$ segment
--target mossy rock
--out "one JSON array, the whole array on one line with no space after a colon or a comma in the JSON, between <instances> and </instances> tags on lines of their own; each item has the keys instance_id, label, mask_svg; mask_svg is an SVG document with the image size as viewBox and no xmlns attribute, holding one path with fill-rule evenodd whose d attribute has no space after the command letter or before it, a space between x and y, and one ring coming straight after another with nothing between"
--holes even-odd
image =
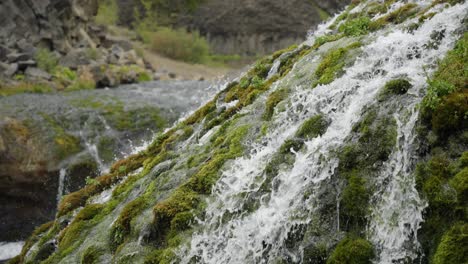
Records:
<instances>
[{"instance_id":1,"label":"mossy rock","mask_svg":"<svg viewBox=\"0 0 468 264\"><path fill-rule=\"evenodd\" d=\"M412 84L406 79L396 79L390 81L386 83L384 88L382 92L380 93L379 97L379 101L383 101L392 95L402 95L407 93L408 91L412 86Z\"/></svg>"},{"instance_id":2,"label":"mossy rock","mask_svg":"<svg viewBox=\"0 0 468 264\"><path fill-rule=\"evenodd\" d=\"M328 123L326 119L323 115L317 115L310 118L304 122L296 133L296 137L307 139L311 139L322 135L325 133L328 126Z\"/></svg>"},{"instance_id":3,"label":"mossy rock","mask_svg":"<svg viewBox=\"0 0 468 264\"><path fill-rule=\"evenodd\" d=\"M371 264L374 257L374 249L371 243L364 239L358 238L347 237L341 241L336 247L329 258L326 263L329 264Z\"/></svg>"}]
</instances>

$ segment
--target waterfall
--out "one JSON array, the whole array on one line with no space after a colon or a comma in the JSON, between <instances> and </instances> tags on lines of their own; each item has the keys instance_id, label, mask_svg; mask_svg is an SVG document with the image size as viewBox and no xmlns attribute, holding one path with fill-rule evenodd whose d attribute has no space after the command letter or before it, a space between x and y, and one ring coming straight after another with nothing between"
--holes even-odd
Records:
<instances>
[{"instance_id":1,"label":"waterfall","mask_svg":"<svg viewBox=\"0 0 468 264\"><path fill-rule=\"evenodd\" d=\"M407 77L413 85L408 102L400 102L394 116L397 121L398 144L381 171L376 183L378 187L369 218L369 238L376 246L378 253L375 263L393 263L406 258L413 259L419 254L416 233L422 221L422 214L425 204L417 194L414 181L415 124L418 117L417 106L424 94L426 79L433 69L425 65L434 65L452 47L456 37L455 31L460 28L462 19L466 15L467 3L446 8L411 33L404 29L411 21L390 31L379 32L372 35L373 42L368 43L361 48L361 54L352 66L346 69L344 75L327 85L320 85L314 89L300 84L295 85L295 77L299 70L295 70L274 85L273 90L283 86L295 86L285 110L274 117L273 124L261 143L252 143L249 154L237 159L226 169L213 189L212 197L207 198L206 216L197 223L199 227L192 236L189 245L181 248L177 253L182 259L182 263L190 263L195 259L200 263L270 263L285 255L294 263L301 262L303 257L301 250L287 250L285 244L288 234L297 225L311 224L319 204L319 191L322 184L334 177L339 162L332 154L340 148L350 134L352 126L358 122L365 107L376 103L379 91L387 81L403 76ZM294 153L295 161L290 168L280 170L274 181L274 187L270 193L263 194L259 192L264 179L265 167L286 139L294 137L294 133L304 121L318 113L328 119L329 127L323 135L305 142L306 150ZM444 30L446 36L436 49L428 49L424 46L431 41L431 32ZM258 197L259 205L252 211L242 211L249 203L248 196ZM306 56L300 64L306 62L312 64L319 60L319 55Z\"/></svg>"},{"instance_id":2,"label":"waterfall","mask_svg":"<svg viewBox=\"0 0 468 264\"><path fill-rule=\"evenodd\" d=\"M65 184L66 173L67 173L65 168L62 168L61 170L60 168L59 175L58 189L57 194L57 204L61 202L60 201L62 197L64 194L65 188L64 184Z\"/></svg>"}]
</instances>

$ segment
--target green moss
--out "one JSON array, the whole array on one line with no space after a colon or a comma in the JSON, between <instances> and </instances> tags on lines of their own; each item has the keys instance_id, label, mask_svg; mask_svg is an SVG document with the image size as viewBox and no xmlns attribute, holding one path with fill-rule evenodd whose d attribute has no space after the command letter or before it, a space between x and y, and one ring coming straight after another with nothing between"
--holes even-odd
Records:
<instances>
[{"instance_id":1,"label":"green moss","mask_svg":"<svg viewBox=\"0 0 468 264\"><path fill-rule=\"evenodd\" d=\"M370 190L366 187L367 185L365 179L354 173L348 177L348 183L342 193L341 199L342 209L342 216L345 220L350 221L349 225L361 225L365 223L365 218L368 214L368 210L369 200L371 195Z\"/></svg>"},{"instance_id":2,"label":"green moss","mask_svg":"<svg viewBox=\"0 0 468 264\"><path fill-rule=\"evenodd\" d=\"M338 30L344 34L346 36L358 36L367 34L369 31L369 26L371 22L371 19L367 17L364 16L362 17L357 18L347 21L340 26Z\"/></svg>"},{"instance_id":3,"label":"green moss","mask_svg":"<svg viewBox=\"0 0 468 264\"><path fill-rule=\"evenodd\" d=\"M324 56L315 73L317 80L313 85L314 88L319 85L323 85L331 83L339 75L340 75L345 65L346 56L350 50L360 47L360 43L354 43L344 48L339 48L335 50L331 51Z\"/></svg>"},{"instance_id":4,"label":"green moss","mask_svg":"<svg viewBox=\"0 0 468 264\"><path fill-rule=\"evenodd\" d=\"M152 238L160 243L166 244L170 237L167 237L168 234L188 228L191 220L192 211L200 205L200 195L209 193L212 187L218 178L219 171L226 161L237 157L243 153L242 140L248 131L249 126L245 125L228 131L223 141L213 152L212 156L205 164L200 167L199 171L192 176L188 181L180 186L170 197L156 205L153 209L154 216Z\"/></svg>"},{"instance_id":5,"label":"green moss","mask_svg":"<svg viewBox=\"0 0 468 264\"><path fill-rule=\"evenodd\" d=\"M464 89L463 91L453 93L443 98L441 102L435 109L433 113L431 122L433 131L439 135L445 137L458 131L464 130L468 128L468 89Z\"/></svg>"},{"instance_id":6,"label":"green moss","mask_svg":"<svg viewBox=\"0 0 468 264\"><path fill-rule=\"evenodd\" d=\"M336 41L344 37L346 35L342 34L335 34L333 35L327 35L321 36L316 38L314 44L314 48L317 48L321 46L326 43Z\"/></svg>"},{"instance_id":7,"label":"green moss","mask_svg":"<svg viewBox=\"0 0 468 264\"><path fill-rule=\"evenodd\" d=\"M84 251L81 257L81 264L96 264L100 263L99 260L100 256L102 255L103 249L99 248L95 246L90 246Z\"/></svg>"},{"instance_id":8,"label":"green moss","mask_svg":"<svg viewBox=\"0 0 468 264\"><path fill-rule=\"evenodd\" d=\"M347 237L338 243L338 244L327 261L326 264L361 264L372 263L372 259L374 256L374 250L372 244L366 240L361 238L355 238Z\"/></svg>"},{"instance_id":9,"label":"green moss","mask_svg":"<svg viewBox=\"0 0 468 264\"><path fill-rule=\"evenodd\" d=\"M201 121L210 113L216 110L216 103L215 101L211 101L198 110L184 121L185 124L190 125L197 123Z\"/></svg>"},{"instance_id":10,"label":"green moss","mask_svg":"<svg viewBox=\"0 0 468 264\"><path fill-rule=\"evenodd\" d=\"M93 219L96 215L100 213L104 205L98 204L93 204L87 206L80 211L74 219L72 223L61 232L58 239L58 246L60 251L64 251L75 243L77 242L77 238L84 233L85 228L87 225L88 221Z\"/></svg>"},{"instance_id":11,"label":"green moss","mask_svg":"<svg viewBox=\"0 0 468 264\"><path fill-rule=\"evenodd\" d=\"M468 245L468 224L464 223L458 223L453 226L449 231L444 234L441 241L436 250L432 263L437 264L462 263L466 262L468 258L468 254L466 250L466 246Z\"/></svg>"},{"instance_id":12,"label":"green moss","mask_svg":"<svg viewBox=\"0 0 468 264\"><path fill-rule=\"evenodd\" d=\"M369 25L369 29L372 31L378 30L382 28L390 23L397 24L399 24L403 22L408 18L416 14L419 11L415 8L419 5L413 3L409 3L404 5L398 9L380 18L375 21L372 21Z\"/></svg>"},{"instance_id":13,"label":"green moss","mask_svg":"<svg viewBox=\"0 0 468 264\"><path fill-rule=\"evenodd\" d=\"M131 221L136 214L141 211L144 206L146 205L145 198L139 197L125 206L121 213L117 219L114 223L111 228L110 236L110 240L111 250L115 251L119 245L123 243L125 238L130 234L131 228Z\"/></svg>"},{"instance_id":14,"label":"green moss","mask_svg":"<svg viewBox=\"0 0 468 264\"><path fill-rule=\"evenodd\" d=\"M43 113L40 113L44 120L49 123L53 130L55 135L54 136L56 155L61 159L77 153L81 151L80 139L77 137L66 132L65 130L55 119L48 115Z\"/></svg>"},{"instance_id":15,"label":"green moss","mask_svg":"<svg viewBox=\"0 0 468 264\"><path fill-rule=\"evenodd\" d=\"M396 79L390 81L386 83L384 88L382 92L380 93L379 97L379 101L383 101L387 98L392 95L399 95L406 94L408 90L412 87L412 85L408 80L404 79Z\"/></svg>"},{"instance_id":16,"label":"green moss","mask_svg":"<svg viewBox=\"0 0 468 264\"><path fill-rule=\"evenodd\" d=\"M275 107L286 98L288 94L288 90L284 89L278 89L270 94L267 99L265 108L265 112L263 116L263 119L268 121L272 118L274 111Z\"/></svg>"},{"instance_id":17,"label":"green moss","mask_svg":"<svg viewBox=\"0 0 468 264\"><path fill-rule=\"evenodd\" d=\"M325 133L328 126L328 123L326 119L325 119L323 115L317 115L310 118L304 122L296 133L296 137L307 139L311 139L322 135Z\"/></svg>"}]
</instances>

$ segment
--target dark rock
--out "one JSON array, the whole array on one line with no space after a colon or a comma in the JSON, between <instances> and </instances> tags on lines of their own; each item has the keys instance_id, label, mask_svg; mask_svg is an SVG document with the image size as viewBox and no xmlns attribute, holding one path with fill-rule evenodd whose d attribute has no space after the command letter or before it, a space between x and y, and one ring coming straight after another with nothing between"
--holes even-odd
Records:
<instances>
[{"instance_id":1,"label":"dark rock","mask_svg":"<svg viewBox=\"0 0 468 264\"><path fill-rule=\"evenodd\" d=\"M0 61L5 61L7 60L7 56L10 52L10 51L6 46L0 45Z\"/></svg>"},{"instance_id":2,"label":"dark rock","mask_svg":"<svg viewBox=\"0 0 468 264\"><path fill-rule=\"evenodd\" d=\"M26 60L24 61L18 61L18 70L20 71L24 71L29 67L34 67L38 64L33 60Z\"/></svg>"},{"instance_id":3,"label":"dark rock","mask_svg":"<svg viewBox=\"0 0 468 264\"><path fill-rule=\"evenodd\" d=\"M46 259L56 250L57 246L56 241L54 240L50 240L45 243L40 247L36 256L35 257L35 262L40 262Z\"/></svg>"},{"instance_id":4,"label":"dark rock","mask_svg":"<svg viewBox=\"0 0 468 264\"><path fill-rule=\"evenodd\" d=\"M7 58L8 62L12 63L20 61L24 61L31 60L33 58L32 54L26 53L11 53L7 55Z\"/></svg>"},{"instance_id":5,"label":"dark rock","mask_svg":"<svg viewBox=\"0 0 468 264\"><path fill-rule=\"evenodd\" d=\"M38 68L32 67L28 67L25 72L25 76L30 79L34 79L51 80L52 78L52 76L48 73Z\"/></svg>"},{"instance_id":6,"label":"dark rock","mask_svg":"<svg viewBox=\"0 0 468 264\"><path fill-rule=\"evenodd\" d=\"M177 76L175 73L171 72L170 71L168 75L171 79L175 79Z\"/></svg>"}]
</instances>

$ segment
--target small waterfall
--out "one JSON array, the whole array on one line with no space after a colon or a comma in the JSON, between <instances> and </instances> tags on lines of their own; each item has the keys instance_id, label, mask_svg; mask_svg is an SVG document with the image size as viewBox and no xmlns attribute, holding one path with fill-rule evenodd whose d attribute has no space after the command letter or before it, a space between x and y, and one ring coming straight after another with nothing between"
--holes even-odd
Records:
<instances>
[{"instance_id":1,"label":"small waterfall","mask_svg":"<svg viewBox=\"0 0 468 264\"><path fill-rule=\"evenodd\" d=\"M425 65L433 65L446 54L455 41L455 30L460 27L461 18L466 14L467 3L460 6L449 7L429 20L412 33L400 28L373 36L375 40L362 48L362 53L351 68L346 69L345 74L330 84L318 86L314 90L297 84L290 97L287 109L275 116L272 127L261 143L253 143L249 155L236 159L229 168L222 172L222 176L213 189L212 197L207 200L206 216L199 223L200 229L193 234L189 245L180 249L177 253L182 259L181 263L190 263L195 259L201 263L270 263L285 255L294 263L300 263L302 259L301 248L295 252L285 249L284 244L290 231L297 225L310 224L320 202L318 194L322 183L334 176L338 161L332 154L343 145L351 131L351 127L359 121L364 107L374 104L379 91L389 80L403 76L408 76L415 88L410 92L411 99L409 103L401 106L395 115L398 125L398 145L379 176L380 188L371 214L369 232L370 239L376 246L379 254L376 263L393 263L407 258L414 259L419 254L416 233L422 221L422 211L425 206L415 189L412 171L415 163L413 159L415 136L414 128L418 115L417 106L423 95L427 76L431 71ZM326 133L305 143L307 150L295 153L295 161L292 167L279 172L274 181L275 188L269 194L260 194L259 190L264 180L265 167L285 140L292 137L300 125L307 119L318 114L325 116L330 124ZM445 30L447 35L436 49L428 49L423 46L431 41L431 33L435 30ZM249 194L258 197L259 207L249 213L241 210L247 205ZM281 86L292 86L296 77L294 71L273 86L273 90ZM309 62L318 61L317 57L306 57ZM308 193L308 198L304 199L304 193Z\"/></svg>"},{"instance_id":2,"label":"small waterfall","mask_svg":"<svg viewBox=\"0 0 468 264\"><path fill-rule=\"evenodd\" d=\"M61 168L63 169L60 169L59 176L58 188L57 195L57 204L59 204L63 195L64 195L65 188L64 183L65 183L66 175L67 173L65 168Z\"/></svg>"}]
</instances>

